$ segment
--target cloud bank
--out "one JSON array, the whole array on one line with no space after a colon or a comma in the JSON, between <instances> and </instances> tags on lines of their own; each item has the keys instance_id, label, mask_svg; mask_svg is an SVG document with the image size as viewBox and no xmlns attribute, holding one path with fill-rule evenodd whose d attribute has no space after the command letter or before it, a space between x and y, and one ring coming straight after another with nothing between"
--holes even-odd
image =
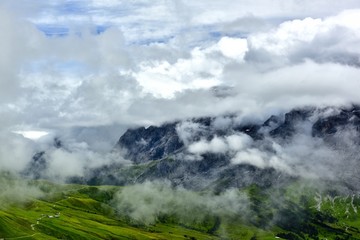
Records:
<instances>
[{"instance_id":1,"label":"cloud bank","mask_svg":"<svg viewBox=\"0 0 360 240\"><path fill-rule=\"evenodd\" d=\"M9 132L34 130L45 131L64 136L72 141L76 139L85 144L84 151L90 150L97 159L97 151L110 150L122 132L129 126L157 124L167 121L192 117L236 113L241 121L260 121L274 113L281 113L293 108L306 105L325 106L330 105L337 106L360 102L358 90L360 86L359 75L360 44L359 3L351 0L330 4L326 1L253 1L192 2L188 1L139 1L135 2L117 1L39 1L31 7L25 0L20 8L11 1L4 1L0 6L0 21L2 32L0 40L0 94L1 130L4 134L0 161L2 168L20 172L31 158L27 157L36 152L31 143L8 136ZM253 143L240 134L224 138L202 139L188 147L191 153L234 151L246 150L234 155L233 162L240 163L250 158L260 166L276 164L278 160L263 156L253 147ZM50 165L55 169L59 167L58 158L73 163L79 159L81 167L75 167L68 171L80 172L84 165L97 166L92 157L85 157L81 154L74 159L72 154L81 151L77 149L69 154L56 149L50 153L53 160ZM95 140L105 132L112 132L112 138L103 137L99 145ZM227 124L219 120L218 127ZM16 159L16 163L10 163L8 159ZM13 148L17 151L7 151Z\"/></svg>"},{"instance_id":2,"label":"cloud bank","mask_svg":"<svg viewBox=\"0 0 360 240\"><path fill-rule=\"evenodd\" d=\"M261 112L287 109L300 105L337 105L360 101L354 89L358 89L359 59L358 39L360 34L357 4L354 0L336 4L326 10L293 1L283 4L278 1L267 2L259 1L256 6L249 2L229 3L211 3L205 10L203 1L196 3L184 1L177 3L125 3L121 1L102 1L86 4L82 1L70 1L66 4L56 1L52 4L39 4L28 13L17 9L9 2L1 6L3 35L2 40L1 81L1 111L8 117L3 120L9 124L52 129L77 126L95 126L119 124L128 126L134 124L155 124L177 118L205 115L215 115L226 112L241 112L248 115ZM55 36L40 27L44 24L56 24L50 22L50 16L58 16L58 22L70 29L65 35ZM255 25L255 29L229 34L225 25L241 26L243 19ZM109 12L107 27L102 32L92 31L100 22L98 15L103 12ZM159 36L155 39L133 41L141 38L140 34L132 31L142 31L146 28ZM220 96L215 94L212 87L231 89ZM94 9L94 18L84 21L85 13ZM161 21L165 22L163 31L171 33L157 34ZM308 16L290 11L308 9ZM143 22L144 26L127 27L136 21ZM182 19L189 19L185 26L177 26ZM174 12L179 12L167 21L163 20ZM317 7L324 5L324 1L315 1ZM139 16L146 7L148 14ZM155 16L152 11L165 13ZM118 9L125 9L122 15ZM235 11L224 15L230 9ZM69 23L73 20L76 26Z\"/></svg>"},{"instance_id":3,"label":"cloud bank","mask_svg":"<svg viewBox=\"0 0 360 240\"><path fill-rule=\"evenodd\" d=\"M166 215L177 218L177 221L183 224L193 224L200 223L208 219L212 215L223 217L227 217L240 216L244 217L248 212L249 201L246 194L235 189L230 189L221 194L216 196L211 193L203 194L198 193L181 188L172 188L170 184L166 182L145 182L147 183L135 185L130 187L126 187L115 196L112 203L121 215L129 216L136 223L147 224L153 224Z\"/></svg>"}]
</instances>

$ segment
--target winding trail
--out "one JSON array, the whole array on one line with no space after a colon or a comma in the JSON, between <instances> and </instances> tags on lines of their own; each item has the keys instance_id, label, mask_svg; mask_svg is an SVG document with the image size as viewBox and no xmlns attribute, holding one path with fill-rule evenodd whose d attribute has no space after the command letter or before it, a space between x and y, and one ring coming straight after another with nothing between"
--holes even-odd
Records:
<instances>
[{"instance_id":1,"label":"winding trail","mask_svg":"<svg viewBox=\"0 0 360 240\"><path fill-rule=\"evenodd\" d=\"M24 236L19 237L7 238L2 238L1 240L16 239L22 239L32 237L40 233L33 233L35 234Z\"/></svg>"}]
</instances>

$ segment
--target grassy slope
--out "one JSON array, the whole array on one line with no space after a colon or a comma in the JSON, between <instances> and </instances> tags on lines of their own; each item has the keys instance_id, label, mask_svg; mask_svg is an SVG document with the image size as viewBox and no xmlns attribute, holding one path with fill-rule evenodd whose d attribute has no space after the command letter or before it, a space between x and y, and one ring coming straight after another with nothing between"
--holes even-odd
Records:
<instances>
[{"instance_id":1,"label":"grassy slope","mask_svg":"<svg viewBox=\"0 0 360 240\"><path fill-rule=\"evenodd\" d=\"M120 188L108 186L92 187L77 185L67 185L59 186L44 182L40 184L42 189L48 193L46 197L39 199L34 199L23 205L9 206L0 210L0 238L11 239L143 239L263 239L275 239L276 234L286 239L360 239L360 220L357 208L360 204L360 199L351 196L333 199L323 194L321 201L316 200L316 191L309 189L301 189L296 184L277 192L272 189L260 189L253 185L246 190L250 198L252 215L248 223L242 222L236 218L230 219L221 219L218 227L209 233L209 228L204 224L195 226L178 224L169 217L163 218L158 224L147 226L138 226L131 224L124 218L119 218L110 205L106 204ZM54 216L57 212L61 214L59 218L49 218L48 215ZM278 202L274 200L274 196L284 196Z\"/></svg>"},{"instance_id":2,"label":"grassy slope","mask_svg":"<svg viewBox=\"0 0 360 240\"><path fill-rule=\"evenodd\" d=\"M138 227L132 226L116 218L112 211L111 207L103 203L106 199L108 193L113 191L116 187L86 187L73 185L72 187L67 186L56 193L51 193L52 197L40 200L36 199L22 206L12 206L0 211L0 238L11 239L56 239L60 238L65 239L187 239L217 239L211 235L172 224L159 224L149 227ZM48 215L53 216L60 211L60 217L56 218L49 218Z\"/></svg>"}]
</instances>

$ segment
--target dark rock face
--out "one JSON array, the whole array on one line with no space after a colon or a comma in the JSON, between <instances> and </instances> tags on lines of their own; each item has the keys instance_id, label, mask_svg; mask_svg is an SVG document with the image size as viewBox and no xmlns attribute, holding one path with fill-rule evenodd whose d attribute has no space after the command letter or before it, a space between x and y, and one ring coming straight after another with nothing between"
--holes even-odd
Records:
<instances>
[{"instance_id":1,"label":"dark rock face","mask_svg":"<svg viewBox=\"0 0 360 240\"><path fill-rule=\"evenodd\" d=\"M277 126L281 124L281 118L278 116L272 115L271 117L264 122L262 126L264 127L268 127Z\"/></svg>"},{"instance_id":2,"label":"dark rock face","mask_svg":"<svg viewBox=\"0 0 360 240\"><path fill-rule=\"evenodd\" d=\"M232 187L244 187L254 184L264 187L274 184L282 184L293 178L270 167L260 168L246 164L231 164L231 159L235 156L230 153L202 153L199 160L191 161L183 159L187 152L187 148L178 134L177 127L184 122L168 123L158 127L141 128L128 130L119 140L117 147L126 150L127 157L144 168L136 177L132 176L131 180L124 178L123 171L121 176L114 170L107 179L121 179L122 185L131 182L141 182L158 179L167 179L176 185L182 185L188 188L202 189L210 187L217 189ZM326 142L336 142L336 134L338 130L348 128L360 130L360 108L355 106L351 108L338 109L330 113L325 113L326 109L306 108L293 110L281 116L272 116L262 123L244 123L233 121L233 116L222 116L228 120L226 127L217 128L215 117L208 117L186 120L195 124L201 131L195 133L189 141L193 143L202 140L210 141L216 137L224 137L240 133L246 134L252 138L255 144L261 144L263 151L273 151L266 148L266 138L271 138L283 145L289 142L297 133L301 133L303 125L309 132L310 136L321 138Z\"/></svg>"},{"instance_id":3,"label":"dark rock face","mask_svg":"<svg viewBox=\"0 0 360 240\"><path fill-rule=\"evenodd\" d=\"M125 157L133 162L133 166L125 166L113 164L104 166L94 169L87 169L85 176L69 178L69 182L84 183L94 185L109 184L124 185L154 180L165 179L176 185L181 185L187 188L202 190L210 188L218 192L231 187L242 188L254 184L266 188L274 184L282 185L296 178L269 166L257 167L247 163L237 164L232 163L236 153L229 151L218 152L214 151L201 152L192 160L187 158L190 154L187 145L201 141L209 142L216 138L226 139L228 136L245 134L251 137L254 146L264 152L273 154L274 150L269 143L269 139L284 146L298 133L302 131L302 126L306 126L308 137L320 138L330 147L338 148L342 151L349 152L349 158L359 161L357 157L352 157L354 145L348 146L340 145L337 134L342 130L350 130L356 146L360 144L360 107L355 106L351 108L337 109L329 112L328 109L319 109L313 108L295 109L281 116L272 116L262 123L242 123L237 121L236 116L206 117L164 124L160 126L141 127L136 129L130 129L123 134L114 148L125 151ZM46 154L42 152L35 155L27 171L27 175L36 178L42 177L41 173L46 169ZM347 178L348 168L344 172L344 179L352 179L353 170ZM61 147L61 142L55 141L54 147ZM183 125L191 128L186 130L179 128ZM186 139L184 137L180 131L185 131Z\"/></svg>"},{"instance_id":4,"label":"dark rock face","mask_svg":"<svg viewBox=\"0 0 360 240\"><path fill-rule=\"evenodd\" d=\"M154 160L163 158L173 153L183 147L183 144L180 140L176 132L176 123L170 123L159 127L151 126L147 128L142 127L137 129L131 129L126 132L120 139L117 145L117 147L121 148L126 150L126 156L136 163L145 162L150 160Z\"/></svg>"},{"instance_id":5,"label":"dark rock face","mask_svg":"<svg viewBox=\"0 0 360 240\"><path fill-rule=\"evenodd\" d=\"M158 127L152 126L146 128L142 127L135 129L130 129L124 133L121 137L116 146L116 148L123 149L125 150L126 157L136 163L141 163L153 160L158 160L176 153L183 150L184 145L177 133L176 126L182 122L176 122L174 123L168 123ZM216 118L204 117L203 118L191 119L191 122L198 124L204 131L197 133L192 140L193 142L198 141L201 139L211 140L216 136L226 136L238 132L248 134L254 141L263 139L264 135L263 129L268 128L273 128L269 133L271 137L284 139L292 137L296 130L297 125L305 121L309 121L314 109L297 109L285 114L284 118L277 116L272 116L262 124L243 124L233 123L224 129L216 129L213 127Z\"/></svg>"},{"instance_id":6,"label":"dark rock face","mask_svg":"<svg viewBox=\"0 0 360 240\"><path fill-rule=\"evenodd\" d=\"M360 110L342 110L340 114L325 118L320 118L315 122L311 118L314 116L315 108L307 108L305 109L296 109L289 112L283 116L272 116L263 123L257 124L245 123L247 124L232 123L227 129L215 129L213 125L216 118L205 117L203 118L191 119L192 122L200 125L204 131L198 133L192 140L197 142L201 139L211 140L216 136L226 136L238 132L244 133L250 136L255 141L263 139L265 134L273 138L286 139L293 137L297 130L298 125L306 123L310 124L312 127L313 136L320 136L322 133L327 134L335 133L337 127L351 124L360 125ZM129 129L120 139L115 147L126 150L126 157L136 163L141 163L153 160L158 160L176 153L183 150L184 145L177 133L176 128L181 122L168 123L158 127L151 126L147 128L142 127L135 129Z\"/></svg>"},{"instance_id":7,"label":"dark rock face","mask_svg":"<svg viewBox=\"0 0 360 240\"><path fill-rule=\"evenodd\" d=\"M44 151L36 153L34 156L33 156L31 161L29 164L29 165L23 173L23 175L36 179L39 179L43 177L43 174L47 167L47 163Z\"/></svg>"},{"instance_id":8,"label":"dark rock face","mask_svg":"<svg viewBox=\"0 0 360 240\"><path fill-rule=\"evenodd\" d=\"M35 153L25 170L21 173L24 176L35 179L40 179L45 178L47 167L48 169L48 161L46 153L46 151L40 151L36 153ZM57 148L61 148L63 147L62 143L60 139L56 137L53 141L52 147Z\"/></svg>"},{"instance_id":9,"label":"dark rock face","mask_svg":"<svg viewBox=\"0 0 360 240\"><path fill-rule=\"evenodd\" d=\"M175 154L184 150L184 143L180 138L176 129L181 122L177 122L173 123L169 123L159 126L160 127L151 126L147 128L142 127L135 129L129 129L121 136L115 148L125 150L125 157L126 157L136 163L142 163L154 160L158 160ZM259 133L260 125L251 124L245 125L235 125L225 129L217 129L213 127L215 118L207 117L191 119L190 121L199 125L204 130L191 137L193 142L203 139L210 140L214 138L214 136L225 136L232 132L243 132L249 135L255 139L261 139L262 135Z\"/></svg>"},{"instance_id":10,"label":"dark rock face","mask_svg":"<svg viewBox=\"0 0 360 240\"><path fill-rule=\"evenodd\" d=\"M53 144L53 145L55 148L59 148L63 147L62 144L61 140L59 138L55 137Z\"/></svg>"},{"instance_id":11,"label":"dark rock face","mask_svg":"<svg viewBox=\"0 0 360 240\"><path fill-rule=\"evenodd\" d=\"M192 161L178 159L166 158L159 160L132 166L127 168L113 166L95 170L84 178L73 178L71 182L94 185L126 185L136 183L142 183L148 181L165 180L169 181L175 186L181 186L189 189L198 190L211 189L217 192L221 192L229 188L243 188L255 184L263 188L269 187L276 184L279 185L288 182L294 178L286 174L281 173L272 168L261 169L248 164L238 165L229 165L229 157L222 154L205 154L202 160Z\"/></svg>"},{"instance_id":12,"label":"dark rock face","mask_svg":"<svg viewBox=\"0 0 360 240\"><path fill-rule=\"evenodd\" d=\"M203 130L192 138L193 143L202 139L210 140L217 136L226 136L239 132L247 134L255 141L260 140L267 136L272 138L285 139L291 138L295 133L299 131L298 127L303 124L309 125L312 136L322 138L334 134L341 129L350 128L360 132L360 106L354 106L350 108L339 109L337 113L325 116L321 113L327 109L317 109L313 108L297 109L291 111L282 116L272 116L261 124L250 124L232 123L225 129L215 129L213 125L216 118L205 117L203 118L191 119L191 122L199 124ZM118 148L125 149L127 157L136 163L146 162L152 160L158 160L175 154L184 150L184 144L178 135L176 128L181 122L168 123L158 127L153 126L146 128L142 127L128 130L120 139L116 146Z\"/></svg>"},{"instance_id":13,"label":"dark rock face","mask_svg":"<svg viewBox=\"0 0 360 240\"><path fill-rule=\"evenodd\" d=\"M288 138L293 136L293 135L296 131L296 125L308 120L312 113L313 113L313 109L297 109L285 114L285 119L283 123L282 123L276 128L269 133L273 137ZM272 117L271 118L267 120L264 124L271 122L278 122L280 121L276 118Z\"/></svg>"},{"instance_id":14,"label":"dark rock face","mask_svg":"<svg viewBox=\"0 0 360 240\"><path fill-rule=\"evenodd\" d=\"M353 108L347 109L341 109L339 114L319 119L315 122L312 128L312 130L313 136L318 137L322 137L334 134L339 130L350 127L354 129L359 132L360 130L360 107L358 106L354 106Z\"/></svg>"}]
</instances>

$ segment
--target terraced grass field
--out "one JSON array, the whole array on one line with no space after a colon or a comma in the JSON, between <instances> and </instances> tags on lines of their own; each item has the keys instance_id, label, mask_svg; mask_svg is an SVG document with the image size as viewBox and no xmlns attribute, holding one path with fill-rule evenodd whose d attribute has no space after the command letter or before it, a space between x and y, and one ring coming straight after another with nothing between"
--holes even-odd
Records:
<instances>
[{"instance_id":1,"label":"terraced grass field","mask_svg":"<svg viewBox=\"0 0 360 240\"><path fill-rule=\"evenodd\" d=\"M9 206L0 211L0 237L4 239L185 239L215 239L216 237L194 230L171 224L157 224L153 226L132 226L124 221L120 220L114 213L113 208L103 202L107 196L119 188L115 187L90 187L84 186L72 185L70 186L57 187L59 191L50 193L43 199L34 199L20 206L18 205Z\"/></svg>"},{"instance_id":2,"label":"terraced grass field","mask_svg":"<svg viewBox=\"0 0 360 240\"><path fill-rule=\"evenodd\" d=\"M327 195L318 195L310 190L301 192L295 191L296 187L292 186L280 194L287 196L281 202L275 203L271 200L273 192L252 186L244 190L248 195L251 202L249 209L253 216L247 221L235 216L221 217L210 214L208 219L195 224L183 222L172 216L159 216L154 224L141 224L132 220L129 216L120 212L114 207L113 200L115 194L122 191L122 187L108 186L59 185L40 181L31 183L40 188L45 194L37 198L30 199L22 203L8 204L0 209L0 239L252 239L360 239L360 223L358 209L360 202L358 196L331 197Z\"/></svg>"}]
</instances>

